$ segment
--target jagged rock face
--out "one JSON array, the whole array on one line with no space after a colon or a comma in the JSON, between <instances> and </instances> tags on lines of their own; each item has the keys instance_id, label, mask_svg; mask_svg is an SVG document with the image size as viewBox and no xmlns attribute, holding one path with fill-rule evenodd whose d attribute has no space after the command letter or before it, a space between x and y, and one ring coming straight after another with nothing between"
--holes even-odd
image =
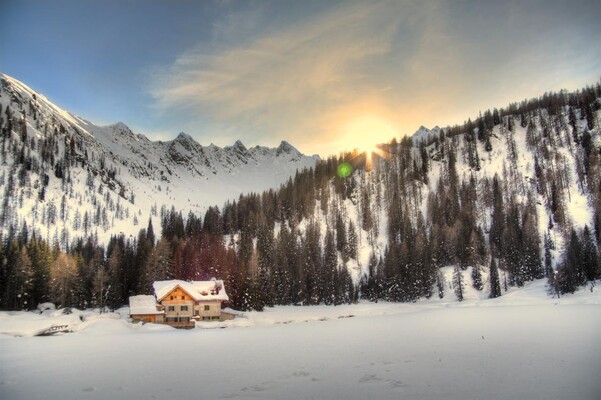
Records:
<instances>
[{"instance_id":1,"label":"jagged rock face","mask_svg":"<svg viewBox=\"0 0 601 400\"><path fill-rule=\"evenodd\" d=\"M162 206L201 213L212 205L222 205L224 201L234 199L243 193L260 191L279 186L299 169L313 167L319 156L306 157L286 141L276 148L256 146L248 149L239 141L223 148L213 145L203 146L183 131L171 142L152 141L142 134L136 134L123 122L107 126L99 126L59 108L42 95L15 79L0 74L0 104L2 108L2 131L6 139L5 146L21 150L33 167L25 170L23 179L16 182L17 188L10 193L5 212L12 221L3 223L0 229L6 229L9 225L26 223L51 235L55 231L64 230L67 235L83 235L83 228L76 218L83 220L86 213L94 220L99 212L105 223L88 229L106 237L122 231L134 234L140 227L132 228L134 215L139 223L147 220L151 208L155 216ZM63 221L47 221L46 214L42 225L39 213L41 208L45 213L52 202L56 208L60 203L71 211ZM2 172L5 178L21 165L23 157L6 151L2 156Z\"/></svg>"}]
</instances>

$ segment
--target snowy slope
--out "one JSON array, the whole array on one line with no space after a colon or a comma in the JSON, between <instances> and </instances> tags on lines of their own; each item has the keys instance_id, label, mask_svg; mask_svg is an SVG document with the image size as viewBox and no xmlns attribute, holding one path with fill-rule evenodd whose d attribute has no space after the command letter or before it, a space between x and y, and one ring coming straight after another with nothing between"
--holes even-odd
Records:
<instances>
[{"instance_id":1,"label":"snowy slope","mask_svg":"<svg viewBox=\"0 0 601 400\"><path fill-rule=\"evenodd\" d=\"M3 112L5 128L8 118L4 112L9 106L13 119L12 133L5 142L5 150L16 149L17 153L10 151L3 152L2 169L2 185L5 190L8 179L22 163L15 162L20 149L30 162L22 180L16 181L16 188L4 197L11 197L4 208L8 220L2 228L21 227L24 222L50 240L55 238L64 244L74 237L96 234L102 242L112 234L121 232L135 236L141 225L145 226L149 217L157 217L162 206L180 211L202 213L210 206L220 206L227 200L236 199L240 194L276 188L299 170L315 166L318 156L307 157L284 140L277 149L258 146L248 149L239 141L223 149L214 145L202 146L187 134L181 133L173 140L168 142L152 141L143 135L134 133L122 122L107 126L97 126L60 108L16 79L0 74L0 102ZM60 207L62 217L48 219ZM25 122L26 141L21 133ZM51 149L42 156L42 148ZM155 219L154 227L161 224Z\"/></svg>"},{"instance_id":2,"label":"snowy slope","mask_svg":"<svg viewBox=\"0 0 601 400\"><path fill-rule=\"evenodd\" d=\"M572 133L566 123L557 127L555 142L551 146L550 139L543 138L540 116L533 113L532 119L542 147L550 154L547 160L538 159L544 174L553 171L563 171L566 177L560 201L565 205L565 221L559 226L549 206L550 179L545 188L547 194L537 193L535 174L535 158L537 150L527 144L527 128L520 126L518 116L510 116L514 126L513 131L509 131L504 124L496 125L490 133L491 151L486 151L484 143L476 140L480 169L475 169L469 165L465 132L445 139L441 142L432 142L440 136L441 128L437 127L430 129L422 126L411 136L413 143L412 153L414 159L421 163L419 147L424 142L429 159L428 182L419 184L417 190L408 201L416 206L409 210L411 221L414 227L418 219L428 215L428 195L436 192L440 177L447 174L448 157L440 159L441 148L454 149L457 158L456 169L459 180L467 183L473 176L477 183L477 222L487 235L491 222L492 208L482 198L485 191L481 184L483 178L492 179L496 174L505 186L505 196L514 195L521 208L528 201L526 193L535 193L536 217L542 245L544 234L549 233L556 247L552 251L554 267L561 259L561 252L571 228L581 229L586 225L593 226L593 212L590 193L579 185L577 171L582 156L578 146L571 139ZM370 241L370 232L358 228L359 242L359 255L356 261L351 259L346 265L356 283L362 274L367 274L370 254L383 255L388 242L387 231L387 209L373 200L387 191L377 163L371 171L357 169L351 178L355 181L356 189L349 199L342 201L338 198L332 200L329 207L338 209L345 219L354 221L356 226L360 227L362 200L360 194L366 187L372 199L369 206L375 216L378 235ZM325 236L328 220L330 225L334 223L316 204L316 220L322 222L321 237ZM598 127L590 132L596 144L601 142L601 135ZM586 131L586 120L577 120L579 132ZM554 230L549 230L549 219L556 223ZM482 265L483 270L488 270L488 265ZM543 248L541 244L541 261L543 258Z\"/></svg>"}]
</instances>

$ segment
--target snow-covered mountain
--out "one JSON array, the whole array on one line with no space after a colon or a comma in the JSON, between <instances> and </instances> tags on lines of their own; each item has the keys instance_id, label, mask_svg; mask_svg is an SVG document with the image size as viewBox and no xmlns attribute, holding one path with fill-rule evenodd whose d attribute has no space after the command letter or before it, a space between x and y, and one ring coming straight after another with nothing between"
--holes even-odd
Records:
<instances>
[{"instance_id":1,"label":"snow-covered mountain","mask_svg":"<svg viewBox=\"0 0 601 400\"><path fill-rule=\"evenodd\" d=\"M348 282L358 283L361 298L394 301L412 301L451 289L460 300L466 287L460 272L472 267L476 289L494 297L491 282L503 281L503 287L519 286L530 280L548 277L559 291L569 292L601 275L596 263L597 243L601 243L601 165L599 161L601 140L601 85L575 93L561 92L486 112L474 121L469 120L462 126L429 129L422 127L411 137L381 145L369 168L364 168L366 157L352 153L318 164L314 176L299 176L298 184L278 193L282 203L296 207L284 216L260 212L269 209L271 199L246 199L254 206L245 209L260 210L258 216L232 207L224 208L224 215L236 215L239 222L223 233L240 236L251 244L238 247L242 258L253 250L267 261L274 252L278 261L267 267L273 280L260 281L257 287L278 287L271 301L280 304L344 303L358 292ZM261 240L264 233L245 228L257 220L265 220L269 230L274 223L273 244ZM343 165L354 170L348 177L337 176L334 171ZM290 235L300 236L301 249L288 245ZM451 281L439 272L446 267L456 268ZM298 254L304 254L300 269L288 260L298 260ZM487 272L493 263L502 272L495 275ZM294 283L286 286L276 278L282 275ZM308 258L309 254L321 254L323 258ZM573 260L591 260L589 264Z\"/></svg>"},{"instance_id":2,"label":"snow-covered mountain","mask_svg":"<svg viewBox=\"0 0 601 400\"><path fill-rule=\"evenodd\" d=\"M441 128L437 126L431 129L426 128L422 125L412 136L413 143L418 144L421 142L428 142L440 134Z\"/></svg>"},{"instance_id":3,"label":"snow-covered mountain","mask_svg":"<svg viewBox=\"0 0 601 400\"><path fill-rule=\"evenodd\" d=\"M17 81L4 76L0 88L0 106L5 110L0 121L0 185L4 190L0 211L0 228L10 232L6 274L4 296L7 308L25 308L26 293L39 291L30 298L37 302L50 298L59 303L120 307L129 295L142 292L148 282L169 275L181 280L207 276L227 277L234 305L241 309L260 309L269 304L339 304L358 300L414 301L452 290L461 302L466 286L461 272L471 269L472 287L486 297L497 297L509 289L546 276L556 294L570 293L600 277L598 247L601 242L601 84L572 93L554 93L491 111L461 126L418 130L414 136L379 146L376 157L351 152L321 162L304 156L285 141L276 149L257 147L247 149L240 141L229 147L201 146L185 133L168 142L152 142L121 123L101 128L62 110ZM33 227L48 243L59 242L65 250L75 236L98 235L102 246L113 233L136 235L152 215L157 231L159 210L167 216L159 244L141 231L138 243L119 239L105 248L97 245L98 258L86 249L84 262L92 271L81 271L79 279L89 291L81 290L75 299L46 291L60 279L61 261L57 255L52 281L47 279L40 264L36 265L40 284L28 284L28 235ZM180 217L179 212L198 211L232 197L239 198L207 213L202 228L199 219ZM242 191L259 191L286 181L279 190L252 196L237 196ZM298 168L314 165L316 169L295 174ZM75 293L67 281L60 293ZM336 172L342 167L353 172L339 176ZM441 271L452 271L452 283Z\"/></svg>"},{"instance_id":4,"label":"snow-covered mountain","mask_svg":"<svg viewBox=\"0 0 601 400\"><path fill-rule=\"evenodd\" d=\"M240 194L276 188L299 170L314 166L319 156L305 156L285 140L276 149L258 146L247 148L239 141L223 148L214 145L204 146L183 132L171 141L152 141L142 134L136 134L122 122L107 126L98 126L62 109L18 80L0 74L0 94L2 142L0 185L4 188L1 221L2 229L21 228L25 223L49 239L55 237L65 244L74 237L97 233L101 242L118 232L134 235L148 221L149 215L157 216L162 206L184 212L202 213L211 205L221 206L225 201L236 199ZM160 225L156 219L155 228Z\"/></svg>"}]
</instances>

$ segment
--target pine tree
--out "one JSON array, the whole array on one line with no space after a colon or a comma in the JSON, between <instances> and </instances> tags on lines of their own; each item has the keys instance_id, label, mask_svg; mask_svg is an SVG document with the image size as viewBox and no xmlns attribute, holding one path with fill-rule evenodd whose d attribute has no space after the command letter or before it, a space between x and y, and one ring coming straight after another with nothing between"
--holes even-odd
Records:
<instances>
[{"instance_id":1,"label":"pine tree","mask_svg":"<svg viewBox=\"0 0 601 400\"><path fill-rule=\"evenodd\" d=\"M365 299L376 302L378 301L377 290L377 267L378 261L374 252L372 252L369 259L368 268L368 272L367 276L363 277L361 289L361 297Z\"/></svg>"},{"instance_id":2,"label":"pine tree","mask_svg":"<svg viewBox=\"0 0 601 400\"><path fill-rule=\"evenodd\" d=\"M549 233L545 233L544 240L544 265L545 275L548 279L554 275L554 271L552 263L553 257L551 251L553 247L553 244Z\"/></svg>"},{"instance_id":3,"label":"pine tree","mask_svg":"<svg viewBox=\"0 0 601 400\"><path fill-rule=\"evenodd\" d=\"M154 247L156 238L155 237L152 221L152 219L150 216L149 219L148 226L146 232L146 237L150 244L150 245Z\"/></svg>"},{"instance_id":4,"label":"pine tree","mask_svg":"<svg viewBox=\"0 0 601 400\"><path fill-rule=\"evenodd\" d=\"M584 113L587 121L587 126L589 130L593 130L595 127L595 115L591 106L590 103L586 102L584 109Z\"/></svg>"},{"instance_id":5,"label":"pine tree","mask_svg":"<svg viewBox=\"0 0 601 400\"><path fill-rule=\"evenodd\" d=\"M321 238L319 225L314 222L310 222L306 228L304 240L302 241L301 260L301 264L304 270L305 290L305 304L319 304L322 300L323 287L322 274L322 269Z\"/></svg>"},{"instance_id":6,"label":"pine tree","mask_svg":"<svg viewBox=\"0 0 601 400\"><path fill-rule=\"evenodd\" d=\"M522 112L520 115L520 125L522 128L526 128L528 124L528 119L524 113Z\"/></svg>"},{"instance_id":7,"label":"pine tree","mask_svg":"<svg viewBox=\"0 0 601 400\"><path fill-rule=\"evenodd\" d=\"M491 152L493 148L490 140L490 136L488 135L487 135L485 143L485 149L487 152Z\"/></svg>"},{"instance_id":8,"label":"pine tree","mask_svg":"<svg viewBox=\"0 0 601 400\"><path fill-rule=\"evenodd\" d=\"M503 233L506 223L503 202L503 197L497 175L495 175L493 179L493 212L491 220L490 231L491 253L492 251L493 256L500 257L503 252Z\"/></svg>"},{"instance_id":9,"label":"pine tree","mask_svg":"<svg viewBox=\"0 0 601 400\"><path fill-rule=\"evenodd\" d=\"M142 273L140 289L140 294L149 294L153 293L153 282L163 280L174 279L173 270L173 256L169 240L164 237L162 237L152 251L146 262L145 266ZM102 278L106 278L106 276L102 276Z\"/></svg>"},{"instance_id":10,"label":"pine tree","mask_svg":"<svg viewBox=\"0 0 601 400\"><path fill-rule=\"evenodd\" d=\"M574 143L578 144L579 143L579 139L577 125L576 117L574 111L572 107L569 107L568 112L568 122L572 129L572 134Z\"/></svg>"},{"instance_id":11,"label":"pine tree","mask_svg":"<svg viewBox=\"0 0 601 400\"><path fill-rule=\"evenodd\" d=\"M565 259L561 266L559 267L555 278L558 289L562 294L568 293L572 293L576 290L578 286L584 284L586 280L586 276L584 272L584 268L582 254L582 245L575 230L572 229L569 242L567 246Z\"/></svg>"},{"instance_id":12,"label":"pine tree","mask_svg":"<svg viewBox=\"0 0 601 400\"><path fill-rule=\"evenodd\" d=\"M33 282L32 297L33 305L48 301L49 299L50 287L49 289L50 273L51 267L54 261L51 249L46 242L40 239L36 235L32 235L28 245L28 253L31 258L33 273Z\"/></svg>"},{"instance_id":13,"label":"pine tree","mask_svg":"<svg viewBox=\"0 0 601 400\"><path fill-rule=\"evenodd\" d=\"M322 292L321 297L326 305L333 304L335 299L338 264L335 240L332 231L328 230L325 237L323 264L321 276L322 284Z\"/></svg>"},{"instance_id":14,"label":"pine tree","mask_svg":"<svg viewBox=\"0 0 601 400\"><path fill-rule=\"evenodd\" d=\"M539 226L537 215L536 206L533 197L529 197L525 208L522 214L521 228L522 256L522 267L520 272L526 281L543 278L545 275L541 262L540 255L541 252Z\"/></svg>"},{"instance_id":15,"label":"pine tree","mask_svg":"<svg viewBox=\"0 0 601 400\"><path fill-rule=\"evenodd\" d=\"M482 290L483 286L482 278L480 268L478 265L476 265L472 267L471 278L472 276L472 286L479 291Z\"/></svg>"},{"instance_id":16,"label":"pine tree","mask_svg":"<svg viewBox=\"0 0 601 400\"><path fill-rule=\"evenodd\" d=\"M15 291L16 295L15 304L16 308L22 310L32 309L36 305L32 303L32 293L34 281L33 280L33 272L32 263L27 251L27 246L22 246L14 269L15 273L14 279Z\"/></svg>"},{"instance_id":17,"label":"pine tree","mask_svg":"<svg viewBox=\"0 0 601 400\"><path fill-rule=\"evenodd\" d=\"M582 237L582 267L585 280L589 281L593 281L598 278L598 269L599 267L596 247L589 229L587 225L584 226Z\"/></svg>"},{"instance_id":18,"label":"pine tree","mask_svg":"<svg viewBox=\"0 0 601 400\"><path fill-rule=\"evenodd\" d=\"M353 302L354 296L354 288L352 280L350 274L345 266L341 266L336 273L338 277L337 282L338 287L336 291L337 293L336 299L334 304L338 305L346 303L349 304Z\"/></svg>"},{"instance_id":19,"label":"pine tree","mask_svg":"<svg viewBox=\"0 0 601 400\"><path fill-rule=\"evenodd\" d=\"M352 220L349 221L348 230L347 247L346 251L350 259L357 259L358 253L358 240L355 225Z\"/></svg>"},{"instance_id":20,"label":"pine tree","mask_svg":"<svg viewBox=\"0 0 601 400\"><path fill-rule=\"evenodd\" d=\"M25 114L23 114L21 121L21 139L23 143L26 143L27 141L28 136L27 129L27 124L25 116Z\"/></svg>"},{"instance_id":21,"label":"pine tree","mask_svg":"<svg viewBox=\"0 0 601 400\"><path fill-rule=\"evenodd\" d=\"M108 274L108 292L106 295L106 305L112 308L117 308L121 306L125 300L123 294L126 279L123 266L123 251L124 243L123 236L118 237L120 238L112 237L107 249L108 259L107 258L108 268L107 270Z\"/></svg>"},{"instance_id":22,"label":"pine tree","mask_svg":"<svg viewBox=\"0 0 601 400\"><path fill-rule=\"evenodd\" d=\"M436 286L437 284L438 295L440 299L444 298L445 279L440 270L438 270L436 276Z\"/></svg>"},{"instance_id":23,"label":"pine tree","mask_svg":"<svg viewBox=\"0 0 601 400\"><path fill-rule=\"evenodd\" d=\"M361 192L361 226L366 232L371 232L374 223L374 219L373 214L371 210L370 197L370 192L366 186L363 186Z\"/></svg>"},{"instance_id":24,"label":"pine tree","mask_svg":"<svg viewBox=\"0 0 601 400\"><path fill-rule=\"evenodd\" d=\"M516 285L521 288L526 280L526 275L524 272L524 248L523 231L520 225L520 214L518 205L513 196L508 206L508 210L503 240L504 251L503 252L503 258L506 263L507 270L509 272L510 284L512 286Z\"/></svg>"},{"instance_id":25,"label":"pine tree","mask_svg":"<svg viewBox=\"0 0 601 400\"><path fill-rule=\"evenodd\" d=\"M78 308L83 309L87 308L91 303L91 298L89 284L88 270L81 253L77 251L72 253L76 266L76 270L73 284L72 305Z\"/></svg>"},{"instance_id":26,"label":"pine tree","mask_svg":"<svg viewBox=\"0 0 601 400\"><path fill-rule=\"evenodd\" d=\"M16 279L18 258L20 254L20 246L18 240L15 238L14 231L9 231L8 235L6 248L2 262L2 271L0 283L2 284L1 302L3 309L14 310L17 306L17 295L15 281Z\"/></svg>"},{"instance_id":27,"label":"pine tree","mask_svg":"<svg viewBox=\"0 0 601 400\"><path fill-rule=\"evenodd\" d=\"M428 177L429 167L429 158L425 143L421 141L420 148L420 157L422 162L421 169L421 179L423 183L427 185L429 181L429 175Z\"/></svg>"},{"instance_id":28,"label":"pine tree","mask_svg":"<svg viewBox=\"0 0 601 400\"><path fill-rule=\"evenodd\" d=\"M267 224L266 222L260 222L257 232L257 264L259 280L263 298L262 300L264 304L273 304L273 295L272 280L268 278L270 277L275 268L275 255L274 234L272 226ZM252 274L252 270L248 272Z\"/></svg>"},{"instance_id":29,"label":"pine tree","mask_svg":"<svg viewBox=\"0 0 601 400\"><path fill-rule=\"evenodd\" d=\"M253 252L253 239L252 234L249 229L243 229L240 233L238 245L238 256L245 268L247 268Z\"/></svg>"},{"instance_id":30,"label":"pine tree","mask_svg":"<svg viewBox=\"0 0 601 400\"><path fill-rule=\"evenodd\" d=\"M464 289L463 278L459 266L455 266L454 272L453 275L453 287L457 300L461 302L464 298Z\"/></svg>"},{"instance_id":31,"label":"pine tree","mask_svg":"<svg viewBox=\"0 0 601 400\"><path fill-rule=\"evenodd\" d=\"M514 132L515 126L514 128L514 123L513 116L509 116L507 119L507 128L510 132Z\"/></svg>"},{"instance_id":32,"label":"pine tree","mask_svg":"<svg viewBox=\"0 0 601 400\"><path fill-rule=\"evenodd\" d=\"M501 289L498 269L494 258L491 258L491 262L489 272L490 291L489 298L495 298L501 296Z\"/></svg>"},{"instance_id":33,"label":"pine tree","mask_svg":"<svg viewBox=\"0 0 601 400\"><path fill-rule=\"evenodd\" d=\"M338 213L336 217L336 249L341 253L342 259L344 264L349 260L348 247L346 227L344 223L340 214Z\"/></svg>"}]
</instances>

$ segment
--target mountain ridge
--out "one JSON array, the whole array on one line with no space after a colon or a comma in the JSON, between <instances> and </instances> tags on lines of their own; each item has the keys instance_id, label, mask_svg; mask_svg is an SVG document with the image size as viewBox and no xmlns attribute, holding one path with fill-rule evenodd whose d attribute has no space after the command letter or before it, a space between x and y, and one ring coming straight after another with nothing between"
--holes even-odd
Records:
<instances>
[{"instance_id":1,"label":"mountain ridge","mask_svg":"<svg viewBox=\"0 0 601 400\"><path fill-rule=\"evenodd\" d=\"M190 211L202 213L210 206L221 206L226 200L234 200L241 194L276 188L299 170L313 167L319 156L306 156L284 140L277 148L257 146L247 149L239 140L230 146L221 147L213 145L203 146L187 133L182 132L169 141L153 141L143 134L135 133L122 121L103 126L96 125L82 117L69 113L53 103L45 96L12 77L0 73L0 100L4 113L13 113L11 117L5 116L5 120L16 118L18 128L27 139L18 144L32 161L37 158L35 171L28 170L31 188L25 189L29 196L45 182L43 199L38 195L38 202L30 201L9 209L18 214L12 224L18 226L25 222L38 230L43 228L31 215L33 209L48 201L60 202L66 193L68 208L96 213L80 199L87 198L96 207L100 193L108 204L118 202L136 216L136 223L131 215L123 220L129 219L131 225L158 215L157 208L172 206L184 212ZM133 236L136 232L125 224L114 224L115 210L108 210L107 220L99 234L105 241L111 234L125 231ZM72 228L72 222L68 216L62 229L73 231L69 236L83 234ZM53 147L42 163L38 145ZM6 154L3 162L12 161L12 155ZM54 179L63 180L60 186ZM49 230L54 222L44 227ZM28 182L24 182L23 188L28 187ZM11 132L5 132L8 140ZM114 194L106 194L105 188Z\"/></svg>"}]
</instances>

